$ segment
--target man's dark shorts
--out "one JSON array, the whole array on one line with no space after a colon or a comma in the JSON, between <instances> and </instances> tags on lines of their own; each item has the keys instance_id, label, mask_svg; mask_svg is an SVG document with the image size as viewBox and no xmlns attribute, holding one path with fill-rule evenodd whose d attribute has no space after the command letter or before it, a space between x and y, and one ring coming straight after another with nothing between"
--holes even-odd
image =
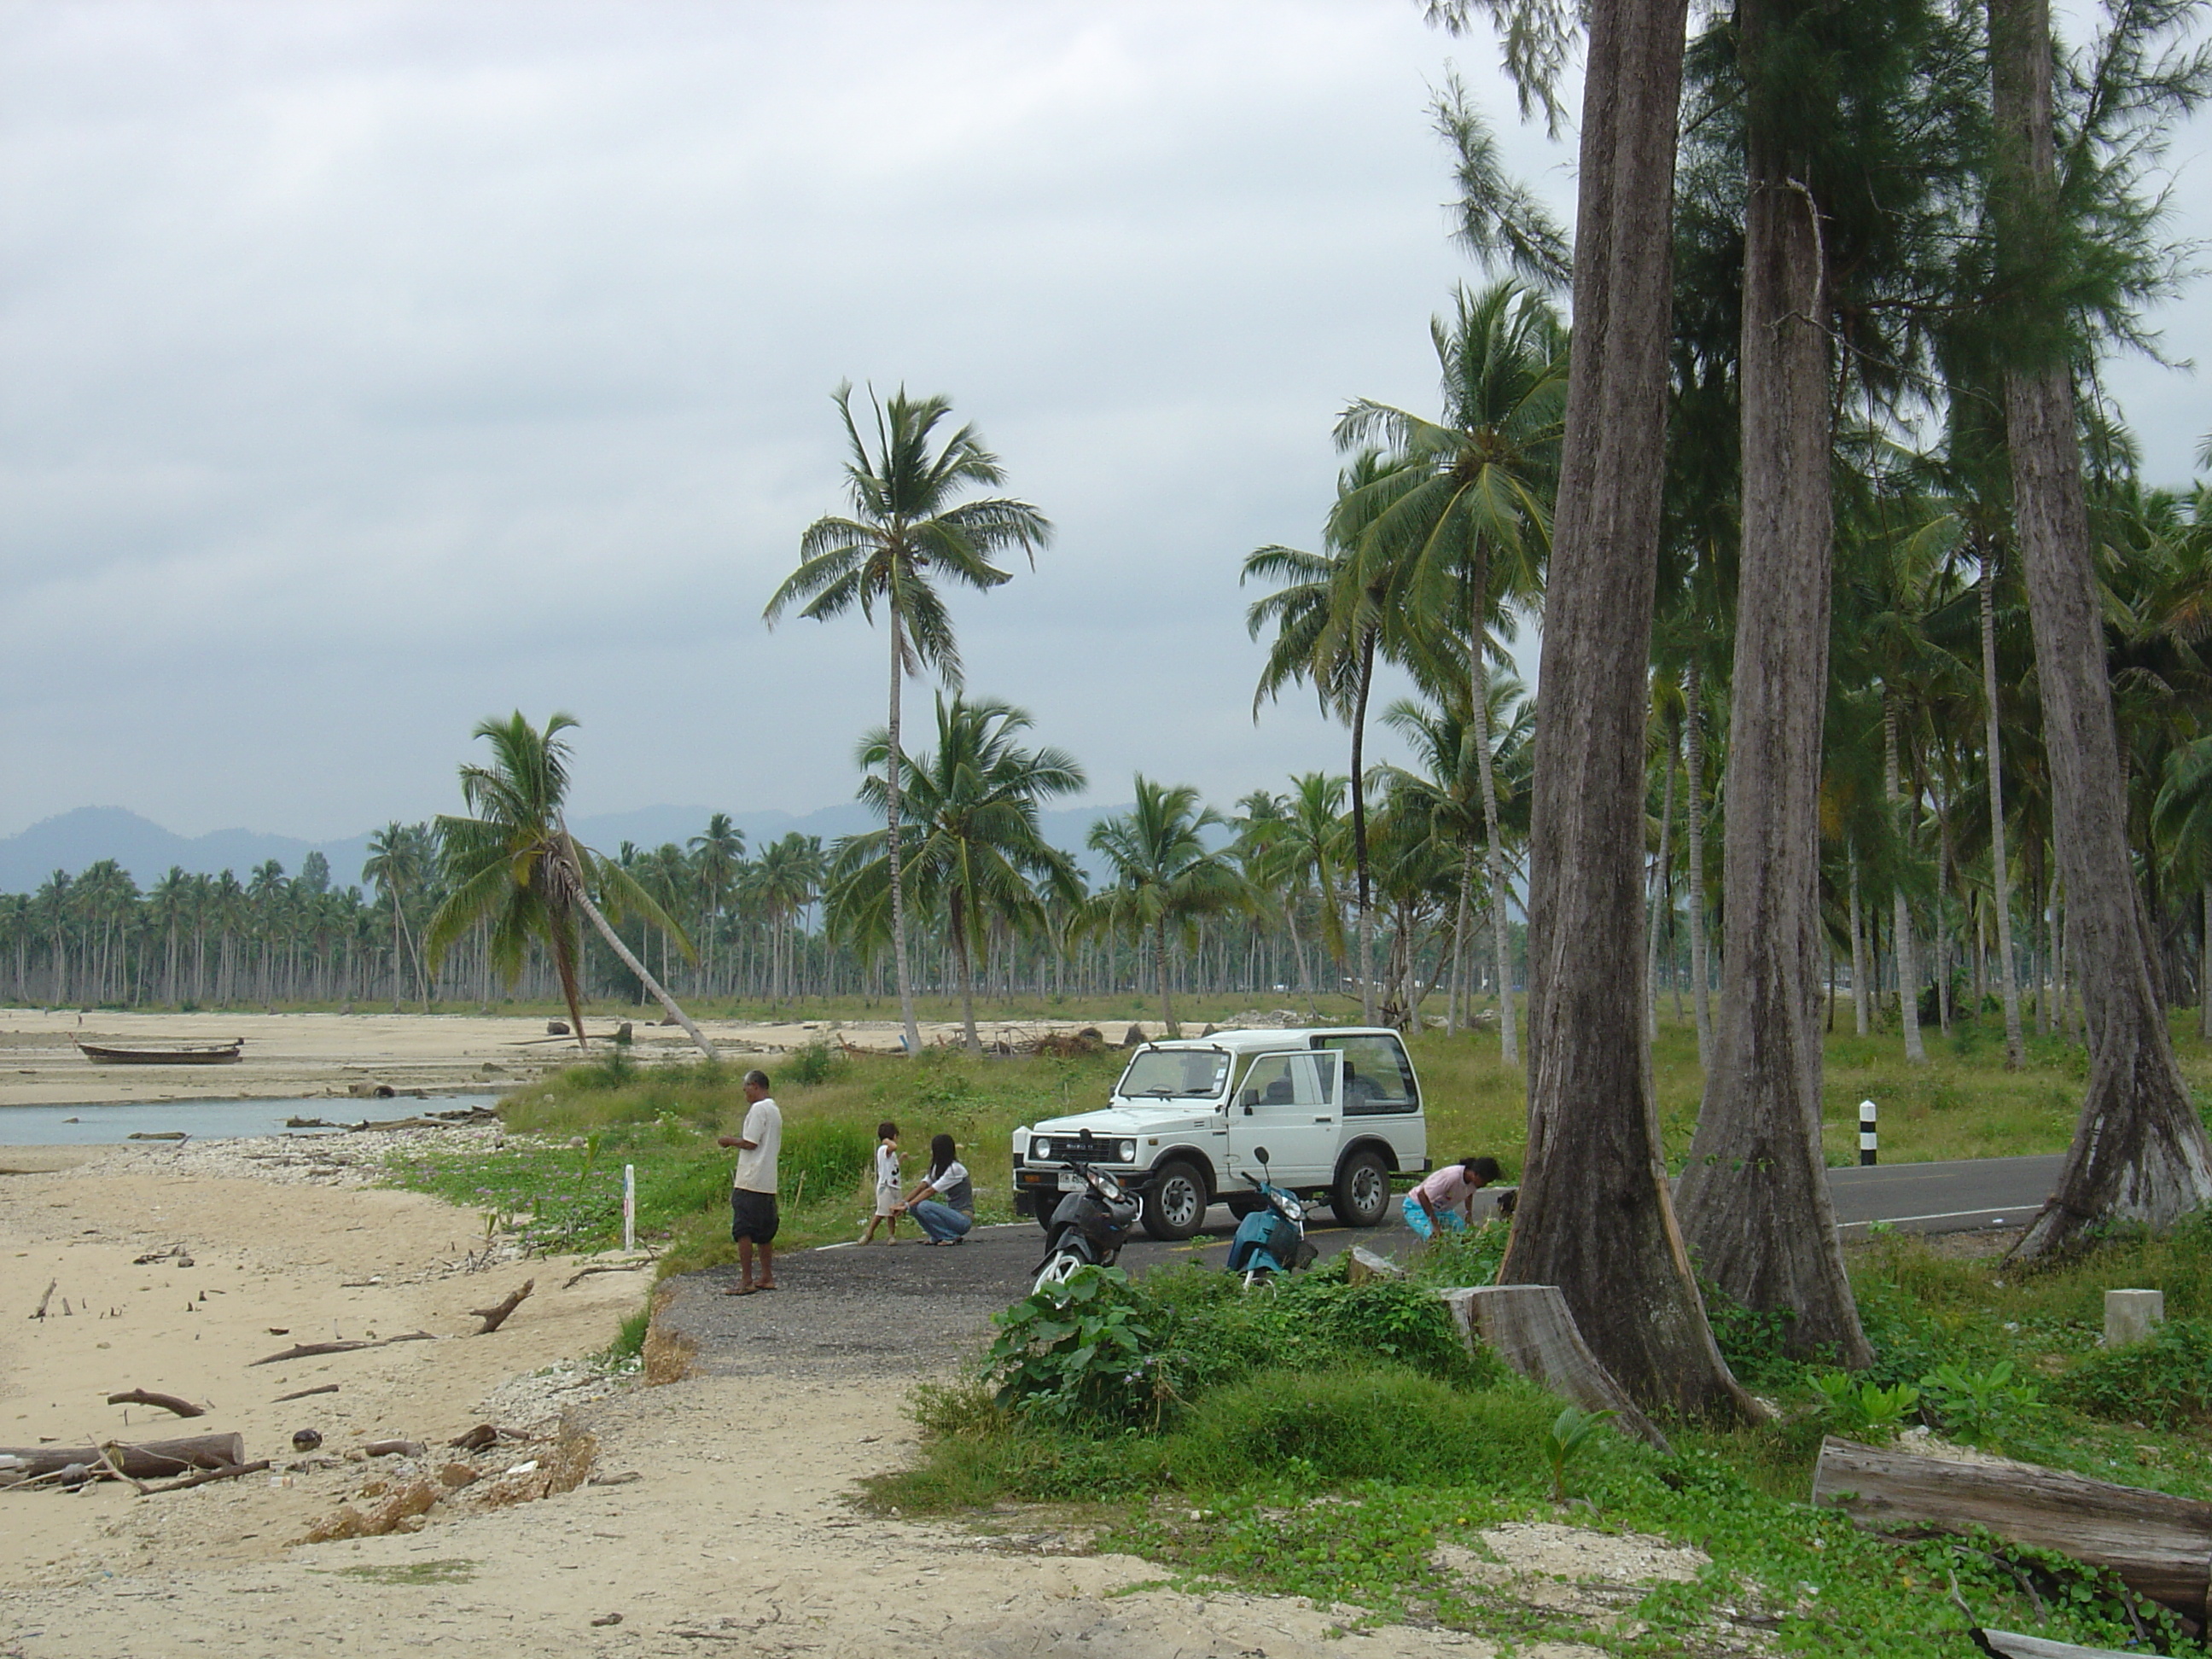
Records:
<instances>
[{"instance_id":1,"label":"man's dark shorts","mask_svg":"<svg viewBox=\"0 0 2212 1659\"><path fill-rule=\"evenodd\" d=\"M776 1196L772 1194L732 1188L732 1235L733 1243L748 1239L763 1245L771 1243L778 1230L779 1219Z\"/></svg>"}]
</instances>

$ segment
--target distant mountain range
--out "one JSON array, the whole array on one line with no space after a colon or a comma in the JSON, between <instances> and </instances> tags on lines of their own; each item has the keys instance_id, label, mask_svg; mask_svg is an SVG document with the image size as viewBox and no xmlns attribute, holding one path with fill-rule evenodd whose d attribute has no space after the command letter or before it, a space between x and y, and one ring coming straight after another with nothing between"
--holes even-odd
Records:
<instances>
[{"instance_id":1,"label":"distant mountain range","mask_svg":"<svg viewBox=\"0 0 2212 1659\"><path fill-rule=\"evenodd\" d=\"M371 830L339 842L317 842L244 829L231 829L187 838L123 807L82 807L42 821L12 836L0 838L0 892L30 893L58 870L74 875L101 860L113 859L145 887L174 866L191 873L216 874L228 868L243 877L271 858L296 875L308 853L320 851L329 861L334 883L340 886L359 884ZM648 850L670 841L683 845L703 831L712 811L708 808L663 805L574 819L570 827L586 844L612 855L626 840ZM730 814L752 850L794 831L829 841L875 828L863 805L848 802L799 816L778 811ZM1047 836L1089 866L1084 843L1092 823L1127 807L1108 805L1058 809L1041 815Z\"/></svg>"}]
</instances>

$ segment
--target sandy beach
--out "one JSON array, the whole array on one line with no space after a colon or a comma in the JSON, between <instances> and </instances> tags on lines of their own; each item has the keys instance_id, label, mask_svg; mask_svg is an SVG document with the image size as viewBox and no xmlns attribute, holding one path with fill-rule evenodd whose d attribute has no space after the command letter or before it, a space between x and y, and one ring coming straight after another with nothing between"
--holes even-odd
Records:
<instances>
[{"instance_id":1,"label":"sandy beach","mask_svg":"<svg viewBox=\"0 0 2212 1659\"><path fill-rule=\"evenodd\" d=\"M115 1482L64 1491L0 1491L0 1650L20 1658L375 1653L497 1647L517 1655L745 1654L1212 1656L1490 1655L1493 1644L1455 1632L1399 1627L1338 1639L1346 1611L1290 1600L1158 1589L1158 1570L1133 1558L1091 1553L1083 1529L1040 1512L984 1528L874 1516L852 1505L857 1480L898 1464L914 1443L902 1405L917 1372L946 1369L942 1348L903 1365L781 1340L733 1370L708 1368L654 1388L580 1365L645 1294L647 1273L577 1273L575 1260L481 1260L475 1218L434 1200L237 1158L234 1173L188 1173L153 1149L0 1149L0 1395L1 1443L25 1446L236 1431L270 1472L143 1498ZM364 1513L457 1460L481 1473L404 1532L319 1544L301 1540L345 1504ZM536 1497L531 1465L574 1445L587 1448L591 1480L536 1501L489 1504L487 1490ZM295 1343L420 1331L434 1339L255 1366ZM210 1407L189 1423L105 1398L134 1387L181 1395ZM552 1437L566 1415L568 1440L513 1440L470 1456L443 1444L477 1423ZM528 1279L538 1288L496 1334L477 1337L470 1314ZM363 1457L362 1445L387 1438L425 1442L423 1455ZM291 1435L311 1427L323 1437L313 1453L295 1453ZM333 1383L337 1390L280 1403L276 1396ZM27 1318L52 1283L46 1318Z\"/></svg>"},{"instance_id":2,"label":"sandy beach","mask_svg":"<svg viewBox=\"0 0 2212 1659\"><path fill-rule=\"evenodd\" d=\"M387 1087L398 1096L494 1091L532 1079L577 1057L574 1039L548 1036L544 1018L453 1014L208 1012L193 1014L0 1008L0 1106L204 1100L348 1097ZM890 1053L900 1044L897 1023L806 1020L773 1024L702 1021L707 1036L729 1055L777 1054L822 1042ZM74 1046L80 1042L149 1048L244 1038L243 1059L236 1064L208 1066L102 1065L88 1060ZM641 1060L693 1058L696 1053L680 1028L633 1021L633 1052ZM1019 1043L1047 1030L1079 1030L1084 1021L981 1024L984 1041ZM959 1041L957 1024L933 1024L921 1027L926 1045ZM589 1024L595 1038L611 1036L616 1021Z\"/></svg>"}]
</instances>

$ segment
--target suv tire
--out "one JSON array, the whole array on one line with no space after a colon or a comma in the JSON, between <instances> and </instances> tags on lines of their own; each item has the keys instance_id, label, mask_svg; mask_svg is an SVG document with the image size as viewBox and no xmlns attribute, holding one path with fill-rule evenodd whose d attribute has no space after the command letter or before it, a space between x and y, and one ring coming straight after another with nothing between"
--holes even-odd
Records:
<instances>
[{"instance_id":1,"label":"suv tire","mask_svg":"<svg viewBox=\"0 0 2212 1659\"><path fill-rule=\"evenodd\" d=\"M1204 1174L1191 1164L1178 1158L1162 1165L1143 1194L1142 1223L1148 1235L1158 1241L1170 1242L1185 1240L1195 1235L1202 1226L1211 1198Z\"/></svg>"},{"instance_id":2,"label":"suv tire","mask_svg":"<svg viewBox=\"0 0 2212 1659\"><path fill-rule=\"evenodd\" d=\"M1390 1188L1389 1166L1380 1154L1370 1147L1353 1153L1341 1166L1331 1193L1331 1206L1338 1223L1349 1227L1371 1228L1384 1220L1389 1207Z\"/></svg>"}]
</instances>

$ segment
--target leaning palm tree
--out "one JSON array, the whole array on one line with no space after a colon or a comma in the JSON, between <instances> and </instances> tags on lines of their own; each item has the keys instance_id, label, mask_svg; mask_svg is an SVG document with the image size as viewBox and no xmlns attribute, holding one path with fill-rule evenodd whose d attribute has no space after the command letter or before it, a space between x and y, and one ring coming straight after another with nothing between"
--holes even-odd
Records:
<instances>
[{"instance_id":1,"label":"leaning palm tree","mask_svg":"<svg viewBox=\"0 0 2212 1659\"><path fill-rule=\"evenodd\" d=\"M1169 969L1170 932L1190 934L1200 917L1231 910L1249 902L1249 887L1226 858L1206 848L1201 832L1224 822L1212 808L1200 808L1194 786L1162 786L1139 775L1135 778L1135 804L1128 812L1103 820L1091 828L1087 844L1107 860L1113 880L1090 902L1091 925L1122 932L1152 944L1164 1024L1171 1037L1181 1035L1172 1008Z\"/></svg>"},{"instance_id":2,"label":"leaning palm tree","mask_svg":"<svg viewBox=\"0 0 2212 1659\"><path fill-rule=\"evenodd\" d=\"M916 904L945 913L961 988L963 1037L970 1054L982 1052L975 1018L975 943L980 933L999 922L1048 931L1049 902L1069 908L1082 899L1082 878L1070 859L1045 839L1037 817L1042 801L1080 792L1087 780L1074 757L1057 747L1023 750L1013 740L1032 723L1027 712L995 700L976 702L937 698L938 746L913 761L906 800L917 836L904 869ZM850 938L881 939L890 886L885 834L870 834L844 842L832 880L830 911L835 930ZM869 773L860 789L862 799L880 811L888 808L889 733L878 729L864 738L858 758Z\"/></svg>"},{"instance_id":3,"label":"leaning palm tree","mask_svg":"<svg viewBox=\"0 0 2212 1659\"><path fill-rule=\"evenodd\" d=\"M955 499L970 487L1000 485L1005 471L972 425L962 427L933 449L933 434L951 407L944 396L910 400L902 387L885 405L870 398L875 421L873 450L854 420L848 382L834 394L851 451L845 471L853 516L824 516L808 527L800 542L801 563L771 598L763 613L771 626L794 603L806 617L825 621L857 606L872 622L879 604L889 617L891 665L884 786L888 869L896 974L908 1053L921 1052L905 926L900 732L902 681L931 667L956 691L963 672L951 623L934 580L940 577L985 592L1012 579L991 558L1012 548L1030 556L1050 538L1051 525L1034 506L1011 498Z\"/></svg>"},{"instance_id":4,"label":"leaning palm tree","mask_svg":"<svg viewBox=\"0 0 2212 1659\"><path fill-rule=\"evenodd\" d=\"M580 1048L586 1045L579 989L580 919L588 921L710 1060L720 1058L710 1042L623 940L592 893L619 919L628 911L675 937L687 955L692 948L682 931L628 871L577 843L564 824L570 748L559 734L578 725L571 716L556 712L539 732L518 710L508 720L485 719L471 734L493 744L495 760L489 767L465 763L459 769L463 796L473 817L441 817L438 822L451 893L429 921L426 951L434 965L473 924L487 921L489 959L511 985L520 974L532 940L543 944L552 960Z\"/></svg>"}]
</instances>

